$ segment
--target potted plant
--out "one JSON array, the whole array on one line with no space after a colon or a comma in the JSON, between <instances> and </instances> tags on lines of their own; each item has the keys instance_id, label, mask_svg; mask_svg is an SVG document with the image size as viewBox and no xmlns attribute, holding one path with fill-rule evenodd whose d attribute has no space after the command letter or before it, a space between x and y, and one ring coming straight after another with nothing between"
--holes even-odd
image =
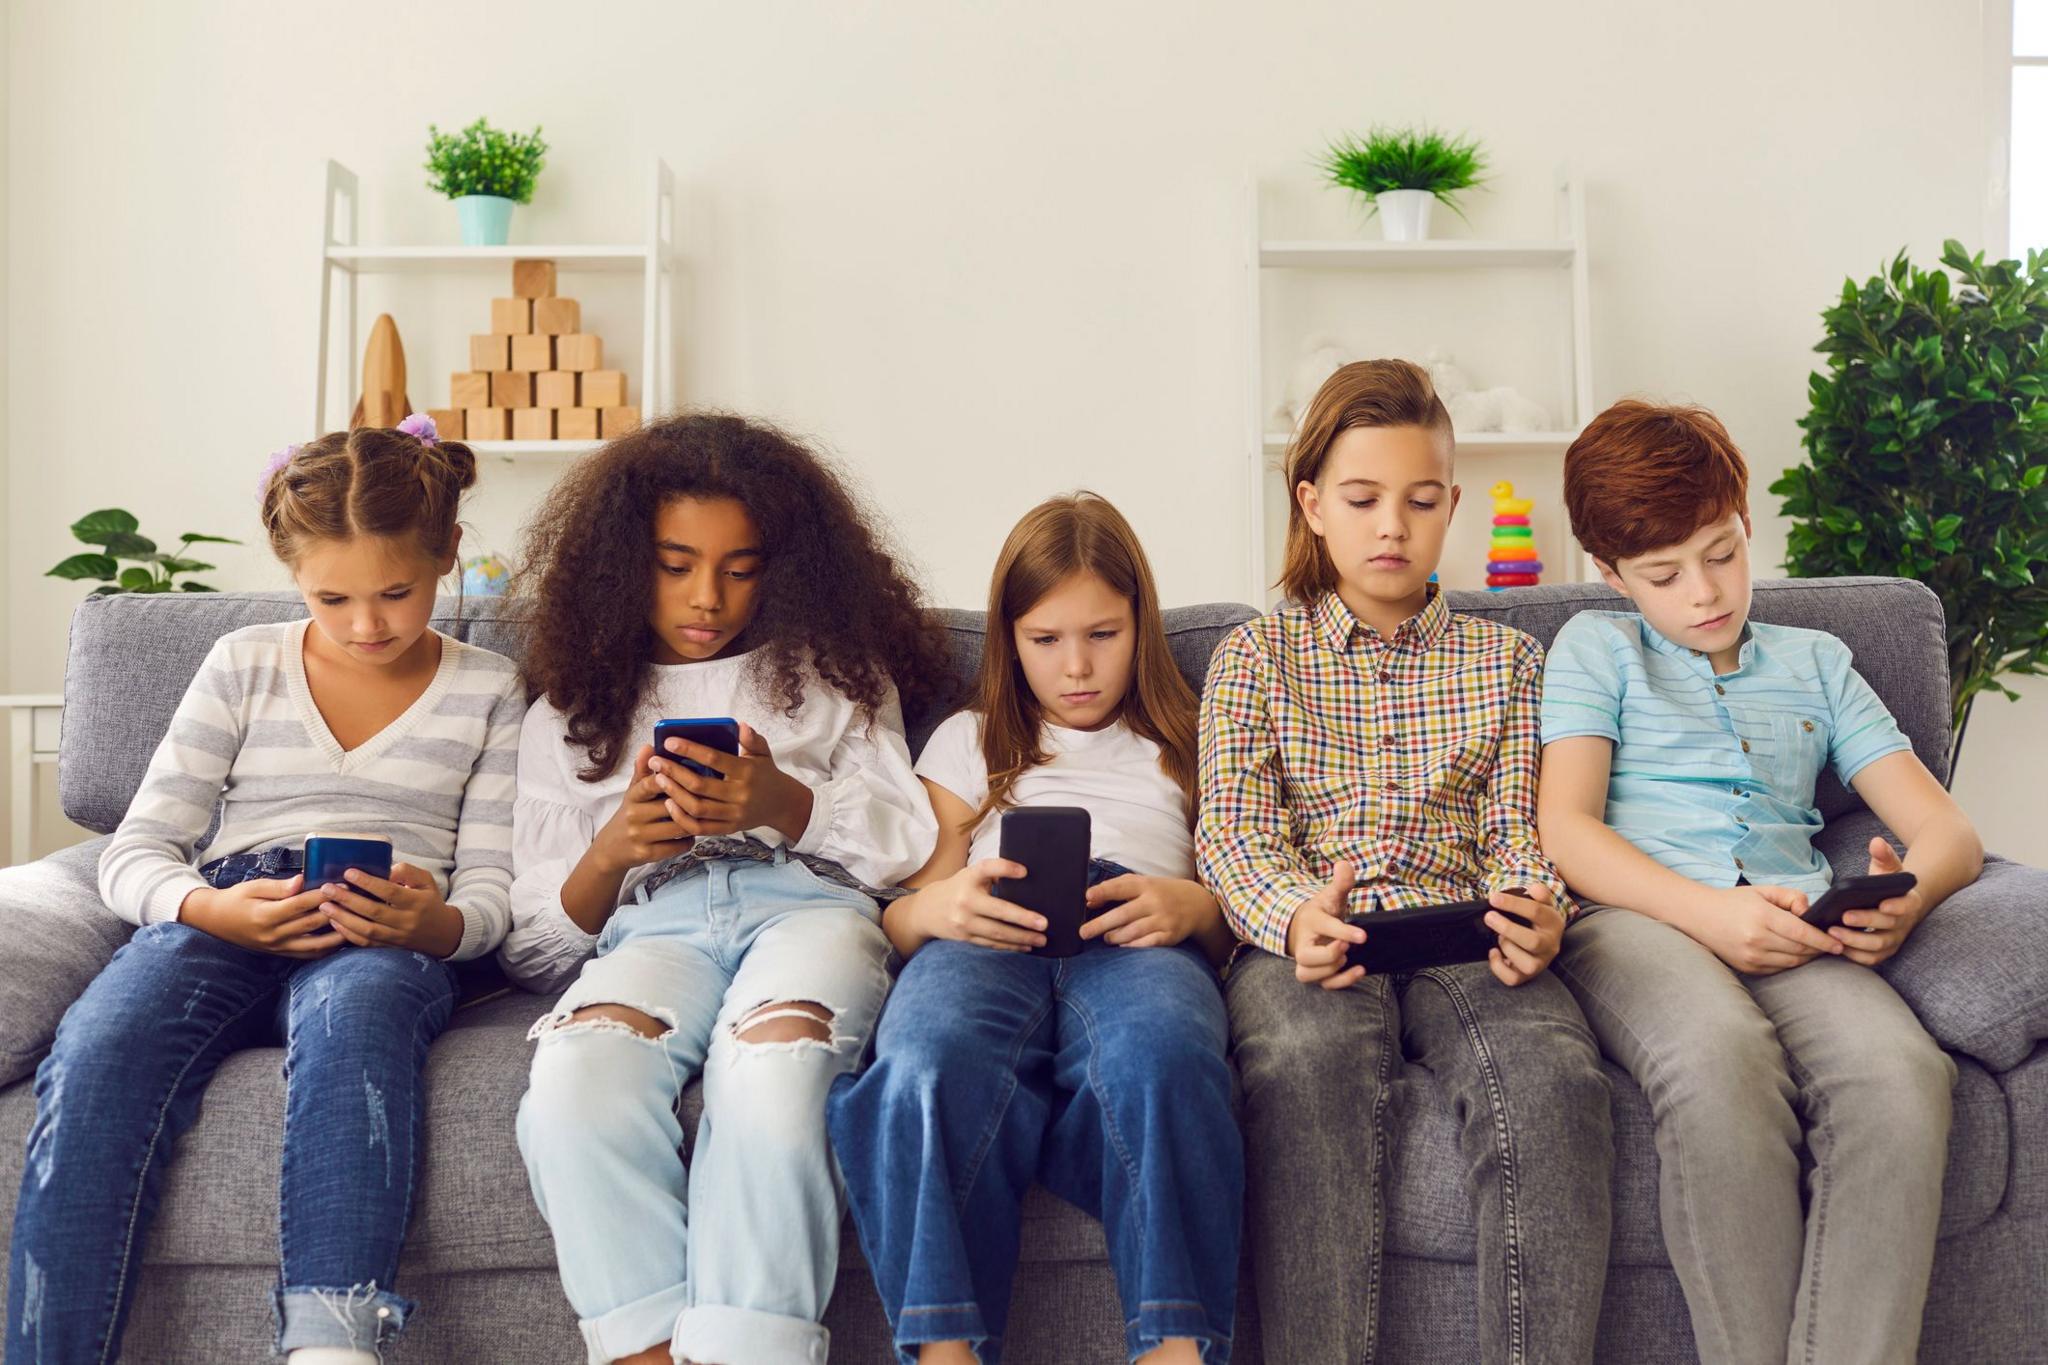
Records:
<instances>
[{"instance_id":1,"label":"potted plant","mask_svg":"<svg viewBox=\"0 0 2048 1365\"><path fill-rule=\"evenodd\" d=\"M1431 207L1439 201L1463 216L1455 196L1482 183L1488 163L1477 141L1468 137L1445 135L1427 127L1392 129L1375 126L1362 137L1350 134L1332 143L1322 157L1321 167L1332 183L1359 194L1380 217L1386 240L1405 241L1428 238Z\"/></svg>"},{"instance_id":2,"label":"potted plant","mask_svg":"<svg viewBox=\"0 0 2048 1365\"><path fill-rule=\"evenodd\" d=\"M98 580L103 584L92 595L127 593L212 592L212 586L189 579L179 582L177 576L211 570L216 566L184 557L192 545L200 543L240 544L233 539L196 533L184 533L175 553L160 552L155 541L138 533L139 522L133 514L114 507L91 513L70 526L76 540L98 547L98 551L72 555L46 572L45 576L69 580ZM137 561L124 569L119 560Z\"/></svg>"},{"instance_id":3,"label":"potted plant","mask_svg":"<svg viewBox=\"0 0 2048 1365\"><path fill-rule=\"evenodd\" d=\"M429 187L456 202L463 245L503 245L508 241L512 205L529 203L548 148L537 126L531 135L495 130L481 117L458 133L447 134L430 124L425 168L430 172Z\"/></svg>"},{"instance_id":4,"label":"potted plant","mask_svg":"<svg viewBox=\"0 0 2048 1365\"><path fill-rule=\"evenodd\" d=\"M1800 421L1807 458L1770 485L1791 519L1786 567L1796 576L1891 575L1924 581L1941 597L1947 621L1953 725L1950 760L1952 774L1974 700L1986 690L2017 698L2000 677L2048 673L2048 251L1991 263L1947 240L1938 269L1922 270L1899 253L1884 274L1844 284L1840 300L1822 313L1827 373L1809 376L1810 412Z\"/></svg>"}]
</instances>

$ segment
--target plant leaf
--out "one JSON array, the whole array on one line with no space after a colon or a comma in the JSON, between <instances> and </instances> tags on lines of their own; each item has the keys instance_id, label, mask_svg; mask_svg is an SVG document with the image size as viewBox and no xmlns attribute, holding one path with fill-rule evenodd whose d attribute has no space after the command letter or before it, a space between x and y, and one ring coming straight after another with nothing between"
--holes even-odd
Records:
<instances>
[{"instance_id":1,"label":"plant leaf","mask_svg":"<svg viewBox=\"0 0 2048 1365\"><path fill-rule=\"evenodd\" d=\"M99 544L108 535L136 532L139 524L134 515L122 509L110 508L90 513L71 525L71 531L78 540L90 544Z\"/></svg>"},{"instance_id":2,"label":"plant leaf","mask_svg":"<svg viewBox=\"0 0 2048 1365\"><path fill-rule=\"evenodd\" d=\"M128 532L114 532L105 536L100 543L108 554L118 557L136 559L152 556L157 553L157 544L147 537Z\"/></svg>"},{"instance_id":3,"label":"plant leaf","mask_svg":"<svg viewBox=\"0 0 2048 1365\"><path fill-rule=\"evenodd\" d=\"M67 558L46 572L45 576L71 580L114 580L120 572L119 566L113 558L104 554L81 553Z\"/></svg>"}]
</instances>

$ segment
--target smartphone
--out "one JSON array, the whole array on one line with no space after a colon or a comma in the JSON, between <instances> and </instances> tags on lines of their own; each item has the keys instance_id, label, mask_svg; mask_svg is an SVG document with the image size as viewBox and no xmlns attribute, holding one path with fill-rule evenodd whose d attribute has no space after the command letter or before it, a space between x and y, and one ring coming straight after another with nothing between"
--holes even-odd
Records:
<instances>
[{"instance_id":1,"label":"smartphone","mask_svg":"<svg viewBox=\"0 0 2048 1365\"><path fill-rule=\"evenodd\" d=\"M1851 910L1873 909L1886 900L1906 894L1917 885L1916 875L1906 872L1848 877L1837 880L1830 889L1811 902L1803 918L1805 923L1823 931L1843 924L1842 915Z\"/></svg>"},{"instance_id":2,"label":"smartphone","mask_svg":"<svg viewBox=\"0 0 2048 1365\"><path fill-rule=\"evenodd\" d=\"M732 755L739 754L740 738L738 721L728 717L700 717L677 719L666 719L656 722L653 741L656 755L677 763L702 776L722 779L725 775L705 765L671 752L664 745L669 738L682 739Z\"/></svg>"},{"instance_id":3,"label":"smartphone","mask_svg":"<svg viewBox=\"0 0 2048 1365\"><path fill-rule=\"evenodd\" d=\"M1046 919L1045 945L1031 950L1038 955L1066 957L1078 954L1083 946L1079 930L1087 914L1086 901L1088 866L1091 844L1091 824L1088 810L1077 807L1032 806L1005 811L1000 818L1000 856L1027 868L1026 877L998 879L991 889L996 896L1037 912Z\"/></svg>"},{"instance_id":4,"label":"smartphone","mask_svg":"<svg viewBox=\"0 0 2048 1365\"><path fill-rule=\"evenodd\" d=\"M346 881L345 873L351 870L360 871L384 880L390 880L393 865L392 846L389 840L378 836L347 834L306 836L303 847L304 887L310 889L326 884L344 885L373 900L382 899Z\"/></svg>"},{"instance_id":5,"label":"smartphone","mask_svg":"<svg viewBox=\"0 0 2048 1365\"><path fill-rule=\"evenodd\" d=\"M1369 974L1410 973L1424 968L1485 960L1497 942L1497 934L1484 923L1486 915L1495 909L1487 900L1473 900L1349 916L1345 922L1365 928L1367 943L1351 945L1347 957L1347 965L1363 965ZM1529 920L1511 911L1499 911L1509 919L1528 927Z\"/></svg>"}]
</instances>

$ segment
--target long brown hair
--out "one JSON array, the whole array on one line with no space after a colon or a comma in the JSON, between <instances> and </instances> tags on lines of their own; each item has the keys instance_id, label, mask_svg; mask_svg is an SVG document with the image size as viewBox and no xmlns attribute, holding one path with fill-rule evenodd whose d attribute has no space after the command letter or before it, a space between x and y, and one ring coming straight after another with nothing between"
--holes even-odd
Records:
<instances>
[{"instance_id":1,"label":"long brown hair","mask_svg":"<svg viewBox=\"0 0 2048 1365\"><path fill-rule=\"evenodd\" d=\"M1133 732L1158 744L1162 769L1182 790L1190 823L1196 814L1196 698L1170 655L1152 572L1136 533L1112 504L1094 493L1084 491L1049 499L1028 512L1010 533L999 555L991 583L984 649L976 682L974 710L982 717L982 752L989 777L987 797L968 825L970 829L990 812L1008 809L1013 785L1028 770L1049 761L1042 747L1042 708L1025 679L1015 645L1015 623L1076 572L1092 574L1133 604L1135 650L1131 683L1118 714Z\"/></svg>"},{"instance_id":2,"label":"long brown hair","mask_svg":"<svg viewBox=\"0 0 2048 1365\"><path fill-rule=\"evenodd\" d=\"M422 553L438 562L453 553L457 542L459 500L477 480L476 458L465 444L449 441L434 443L396 429L359 428L323 435L293 451L264 483L260 515L271 549L285 565L294 565L310 541L346 540L359 535L413 539Z\"/></svg>"},{"instance_id":3,"label":"long brown hair","mask_svg":"<svg viewBox=\"0 0 2048 1365\"><path fill-rule=\"evenodd\" d=\"M1300 482L1317 482L1337 436L1351 428L1414 426L1441 433L1447 445L1453 441L1452 423L1426 371L1410 362L1391 358L1348 363L1333 373L1317 391L1288 446L1283 464L1290 507L1280 585L1288 597L1307 605L1337 586L1338 575L1326 546L1307 521L1296 492Z\"/></svg>"},{"instance_id":4,"label":"long brown hair","mask_svg":"<svg viewBox=\"0 0 2048 1365\"><path fill-rule=\"evenodd\" d=\"M907 710L947 675L943 638L875 519L822 457L771 425L727 414L696 412L656 421L583 457L552 489L530 523L513 594L528 606L525 670L530 687L563 712L568 742L585 750L584 781L602 780L630 750L627 731L648 681L655 643L649 624L657 562L653 521L662 507L676 498L736 500L759 528L764 553L755 615L744 634L760 677L789 714L796 713L814 676L842 692L870 721L894 684Z\"/></svg>"}]
</instances>

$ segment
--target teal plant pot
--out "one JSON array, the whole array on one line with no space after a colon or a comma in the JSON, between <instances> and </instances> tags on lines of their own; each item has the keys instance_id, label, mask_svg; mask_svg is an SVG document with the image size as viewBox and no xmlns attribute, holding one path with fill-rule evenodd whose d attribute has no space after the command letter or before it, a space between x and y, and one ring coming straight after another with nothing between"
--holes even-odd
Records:
<instances>
[{"instance_id":1,"label":"teal plant pot","mask_svg":"<svg viewBox=\"0 0 2048 1365\"><path fill-rule=\"evenodd\" d=\"M468 195L457 197L454 201L458 214L462 244L466 246L493 246L507 244L510 221L515 200L498 196Z\"/></svg>"}]
</instances>

